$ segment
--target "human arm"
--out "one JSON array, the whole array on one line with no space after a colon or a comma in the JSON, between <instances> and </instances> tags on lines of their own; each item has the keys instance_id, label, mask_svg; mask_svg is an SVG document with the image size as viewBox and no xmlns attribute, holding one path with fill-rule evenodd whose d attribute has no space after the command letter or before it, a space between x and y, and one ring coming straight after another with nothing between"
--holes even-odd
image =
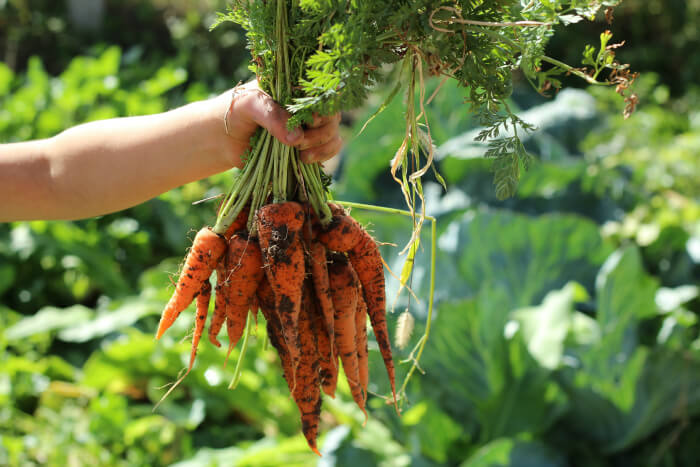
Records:
<instances>
[{"instance_id":1,"label":"human arm","mask_svg":"<svg viewBox=\"0 0 700 467\"><path fill-rule=\"evenodd\" d=\"M232 100L230 92L208 100L198 102L161 114L96 121L69 129L49 139L0 146L0 221L43 219L77 219L113 212L136 205L173 188L241 165L241 157L247 149L250 138L259 126L264 126L282 142L300 147L302 159L308 162L328 159L338 152L342 143L338 135L338 116L317 119L311 128L290 133L286 129L287 114L252 82L242 87ZM226 126L223 118L226 113L228 118Z\"/></svg>"}]
</instances>

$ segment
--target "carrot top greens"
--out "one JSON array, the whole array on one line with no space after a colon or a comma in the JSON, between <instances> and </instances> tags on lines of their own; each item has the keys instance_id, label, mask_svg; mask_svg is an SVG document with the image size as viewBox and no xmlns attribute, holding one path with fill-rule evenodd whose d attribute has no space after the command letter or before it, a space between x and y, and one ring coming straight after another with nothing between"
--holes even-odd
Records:
<instances>
[{"instance_id":1,"label":"carrot top greens","mask_svg":"<svg viewBox=\"0 0 700 467\"><path fill-rule=\"evenodd\" d=\"M391 173L400 185L409 206L413 209L424 197L420 178L432 165L433 147L424 107L432 97L425 95L424 82L428 75L457 80L465 89L465 100L485 128L478 138L490 144L486 156L494 159L494 181L499 199L511 196L516 189L521 168L526 168L531 158L524 148L519 136L534 129L512 112L507 102L512 92L513 73L519 69L529 82L541 92L561 87L561 74L574 74L593 84L615 84L622 95L634 78L627 66L616 62L608 31L601 35L599 46L585 48L582 68L575 68L546 55L545 46L558 27L593 18L600 9L617 5L621 0L461 0L385 0L235 0L226 13L221 12L215 26L231 20L245 28L252 57L251 66L264 90L291 112L290 128L310 121L313 113L326 115L357 107L364 102L371 88L380 83L389 83L394 87L389 100L402 90L407 93L405 139L391 161ZM325 205L327 184L318 165L299 164L294 150L284 148L268 135L261 131L245 168L220 216L230 221L251 197L255 203L271 194L276 200L297 199L311 202L324 223L330 218ZM245 187L251 184L257 187L247 195ZM259 152L267 152L269 156L259 157Z\"/></svg>"}]
</instances>

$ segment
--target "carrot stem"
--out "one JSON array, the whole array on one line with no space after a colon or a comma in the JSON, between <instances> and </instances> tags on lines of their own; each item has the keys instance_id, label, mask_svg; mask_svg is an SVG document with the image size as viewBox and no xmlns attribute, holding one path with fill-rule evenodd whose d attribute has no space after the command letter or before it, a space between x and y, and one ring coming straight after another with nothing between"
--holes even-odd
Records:
<instances>
[{"instance_id":1,"label":"carrot stem","mask_svg":"<svg viewBox=\"0 0 700 467\"><path fill-rule=\"evenodd\" d=\"M237 216L249 197L243 196L245 202L241 206L237 211L235 207L241 204L239 195L244 188L250 185L250 179L256 175L255 167L260 158L264 144L268 139L269 133L263 131L258 138L254 146L249 153L249 159L241 173L237 177L230 190L217 217L217 221L213 229L215 233L221 234L225 233L229 226Z\"/></svg>"},{"instance_id":2,"label":"carrot stem","mask_svg":"<svg viewBox=\"0 0 700 467\"><path fill-rule=\"evenodd\" d=\"M321 180L320 164L308 165L310 164L302 164L301 169L310 203L319 217L321 223L324 227L330 222L332 215L327 205L327 198L326 191Z\"/></svg>"},{"instance_id":3,"label":"carrot stem","mask_svg":"<svg viewBox=\"0 0 700 467\"><path fill-rule=\"evenodd\" d=\"M251 202L250 213L256 213L260 206L266 203L270 189L269 185L273 172L273 163L270 159L272 157L265 157L263 163L259 169L254 184L253 196ZM256 231L254 219L254 215L251 215L247 223L247 227L249 232L254 235ZM269 138L273 137L268 134Z\"/></svg>"}]
</instances>

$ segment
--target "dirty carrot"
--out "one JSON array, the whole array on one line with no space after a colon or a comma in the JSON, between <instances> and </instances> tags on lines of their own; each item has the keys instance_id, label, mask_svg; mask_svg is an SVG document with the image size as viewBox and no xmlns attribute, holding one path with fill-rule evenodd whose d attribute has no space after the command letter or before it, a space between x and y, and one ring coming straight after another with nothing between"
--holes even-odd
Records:
<instances>
[{"instance_id":1,"label":"dirty carrot","mask_svg":"<svg viewBox=\"0 0 700 467\"><path fill-rule=\"evenodd\" d=\"M251 314L255 322L255 331L257 334L258 320L259 302L257 296L257 294L253 294L252 298L251 296L250 306L249 306ZM265 277L264 270L262 272L262 277Z\"/></svg>"},{"instance_id":2,"label":"dirty carrot","mask_svg":"<svg viewBox=\"0 0 700 467\"><path fill-rule=\"evenodd\" d=\"M281 322L275 308L275 298L271 287L266 277L263 277L256 294L260 309L267 322L267 331L270 342L277 351L280 358L284 378L287 382L290 392L293 390L292 380L293 376L293 372L291 360L284 338Z\"/></svg>"},{"instance_id":3,"label":"dirty carrot","mask_svg":"<svg viewBox=\"0 0 700 467\"><path fill-rule=\"evenodd\" d=\"M376 243L372 238L352 217L345 215L334 215L328 228L316 237L329 249L340 252L347 252L348 257L356 272L362 286L363 295L376 339L386 367L390 383L395 407L398 411L395 383L395 372L386 320L386 296L382 260Z\"/></svg>"},{"instance_id":4,"label":"dirty carrot","mask_svg":"<svg viewBox=\"0 0 700 467\"><path fill-rule=\"evenodd\" d=\"M209 281L205 281L197 298L196 303L196 308L195 327L193 335L190 358L188 369L185 375L191 371L195 360L199 342L205 326L206 320L208 314L212 288Z\"/></svg>"},{"instance_id":5,"label":"dirty carrot","mask_svg":"<svg viewBox=\"0 0 700 467\"><path fill-rule=\"evenodd\" d=\"M299 232L303 225L304 219L303 207L297 202L286 202L265 205L256 212L256 225L265 268L265 273L275 296L275 306L281 321L285 340L292 362L293 369L298 366L300 357L299 352L300 345L297 331L299 314L301 307L302 291L305 274L305 265L303 248Z\"/></svg>"},{"instance_id":6,"label":"dirty carrot","mask_svg":"<svg viewBox=\"0 0 700 467\"><path fill-rule=\"evenodd\" d=\"M196 300L196 308L195 327L192 340L189 364L185 373L177 379L154 407L154 411L184 379L192 369L194 364L199 343L205 324L208 313L212 287L209 281L205 281L201 288Z\"/></svg>"},{"instance_id":7,"label":"dirty carrot","mask_svg":"<svg viewBox=\"0 0 700 467\"><path fill-rule=\"evenodd\" d=\"M229 227L224 235L226 239L229 239L237 232L244 230L249 217L249 208L245 207L234 220Z\"/></svg>"},{"instance_id":8,"label":"dirty carrot","mask_svg":"<svg viewBox=\"0 0 700 467\"><path fill-rule=\"evenodd\" d=\"M325 332L327 337L330 341L330 350L334 345L334 314L332 298L331 298L326 255L326 249L321 243L314 239L309 246L310 251L309 260L314 291L319 306L319 310L322 314L324 327L322 328ZM322 355L323 358L330 358L330 355Z\"/></svg>"},{"instance_id":9,"label":"dirty carrot","mask_svg":"<svg viewBox=\"0 0 700 467\"><path fill-rule=\"evenodd\" d=\"M224 322L226 317L226 310L228 303L228 291L229 285L227 269L227 250L222 256L219 261L216 268L217 276L217 282L215 288L215 299L214 312L210 326L208 337L211 343L220 348L222 344L218 341L217 337ZM228 250L228 241L227 248Z\"/></svg>"},{"instance_id":10,"label":"dirty carrot","mask_svg":"<svg viewBox=\"0 0 700 467\"><path fill-rule=\"evenodd\" d=\"M304 297L312 317L312 324L317 346L320 365L320 380L323 391L330 397L335 398L335 393L339 369L338 364L338 355L326 331L326 325L317 299L314 295L311 285L307 279L307 284L305 287L305 294L309 295Z\"/></svg>"},{"instance_id":11,"label":"dirty carrot","mask_svg":"<svg viewBox=\"0 0 700 467\"><path fill-rule=\"evenodd\" d=\"M298 320L299 330L298 334L300 343L300 358L299 363L295 370L295 386L293 392L293 397L300 411L302 424L302 431L311 450L321 457L316 444L321 407L321 396L318 352L314 336L312 318L310 311L311 307L306 302L309 296L308 292L304 297L304 304L301 308Z\"/></svg>"},{"instance_id":12,"label":"dirty carrot","mask_svg":"<svg viewBox=\"0 0 700 467\"><path fill-rule=\"evenodd\" d=\"M358 361L360 385L364 393L365 401L367 398L368 385L369 377L368 344L367 327L367 308L362 293L358 292L358 305L355 313L356 345Z\"/></svg>"},{"instance_id":13,"label":"dirty carrot","mask_svg":"<svg viewBox=\"0 0 700 467\"><path fill-rule=\"evenodd\" d=\"M209 341L217 347L221 347L221 343L218 341L217 337L223 325L226 320L226 308L222 307L214 310L212 317L208 334Z\"/></svg>"},{"instance_id":14,"label":"dirty carrot","mask_svg":"<svg viewBox=\"0 0 700 467\"><path fill-rule=\"evenodd\" d=\"M257 240L240 234L234 234L229 241L227 255L228 277L228 297L226 311L226 318L229 341L229 345L226 360L244 332L247 316L256 292L264 274L261 251Z\"/></svg>"},{"instance_id":15,"label":"dirty carrot","mask_svg":"<svg viewBox=\"0 0 700 467\"><path fill-rule=\"evenodd\" d=\"M335 340L337 352L342 362L344 371L354 400L367 416L365 408L365 402L360 384L356 342L355 317L358 300L358 286L359 282L356 274L351 265L343 254L337 253L331 256L328 268L332 299L335 312L334 318Z\"/></svg>"},{"instance_id":16,"label":"dirty carrot","mask_svg":"<svg viewBox=\"0 0 700 467\"><path fill-rule=\"evenodd\" d=\"M179 315L192 301L200 290L203 282L208 279L225 249L226 243L223 237L215 233L207 227L203 227L196 235L191 248L187 256L174 292L162 314L156 335L158 340Z\"/></svg>"}]
</instances>

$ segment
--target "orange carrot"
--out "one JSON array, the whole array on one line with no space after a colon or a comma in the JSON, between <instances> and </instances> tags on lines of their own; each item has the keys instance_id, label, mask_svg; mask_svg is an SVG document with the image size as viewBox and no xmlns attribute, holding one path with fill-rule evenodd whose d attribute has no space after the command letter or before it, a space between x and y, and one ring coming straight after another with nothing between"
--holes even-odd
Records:
<instances>
[{"instance_id":1,"label":"orange carrot","mask_svg":"<svg viewBox=\"0 0 700 467\"><path fill-rule=\"evenodd\" d=\"M358 292L358 306L355 315L356 339L356 344L358 360L360 384L364 393L365 401L367 398L368 385L369 375L368 348L367 323L367 308L361 292Z\"/></svg>"},{"instance_id":2,"label":"orange carrot","mask_svg":"<svg viewBox=\"0 0 700 467\"><path fill-rule=\"evenodd\" d=\"M325 393L335 399L335 392L337 384L338 372L338 355L325 330L325 325L323 316L319 309L318 302L312 298L310 301L312 305L310 309L313 319L312 323L316 337L317 346L320 363L320 379L322 388Z\"/></svg>"},{"instance_id":3,"label":"orange carrot","mask_svg":"<svg viewBox=\"0 0 700 467\"><path fill-rule=\"evenodd\" d=\"M196 310L195 327L191 347L190 359L188 367L185 373L177 379L155 406L154 411L167 397L184 379L189 373L193 367L199 343L204 327L208 313L211 294L211 285L209 281L205 281L202 286L197 296L196 305Z\"/></svg>"},{"instance_id":4,"label":"orange carrot","mask_svg":"<svg viewBox=\"0 0 700 467\"><path fill-rule=\"evenodd\" d=\"M332 360L328 361L320 360L320 371L321 383L323 392L335 400L335 393L337 386L338 375L339 371L337 350L332 348Z\"/></svg>"},{"instance_id":5,"label":"orange carrot","mask_svg":"<svg viewBox=\"0 0 700 467\"><path fill-rule=\"evenodd\" d=\"M226 308L222 307L214 310L209 330L208 337L211 343L218 347L221 347L221 343L218 341L217 337L223 325L226 320Z\"/></svg>"},{"instance_id":6,"label":"orange carrot","mask_svg":"<svg viewBox=\"0 0 700 467\"><path fill-rule=\"evenodd\" d=\"M157 340L168 329L183 310L187 308L199 291L204 281L208 279L225 249L226 243L223 237L215 233L207 227L203 227L196 235L191 248L187 256L174 292L163 312L156 335Z\"/></svg>"},{"instance_id":7,"label":"orange carrot","mask_svg":"<svg viewBox=\"0 0 700 467\"><path fill-rule=\"evenodd\" d=\"M326 254L326 249L322 244L314 239L311 242L309 260L314 291L320 310L322 313L324 327L322 328L325 332L327 337L330 341L329 349L334 348L334 313L333 304L330 292ZM331 355L321 355L325 359L330 359Z\"/></svg>"},{"instance_id":8,"label":"orange carrot","mask_svg":"<svg viewBox=\"0 0 700 467\"><path fill-rule=\"evenodd\" d=\"M190 360L187 372L185 376L191 371L194 363L199 343L205 324L208 313L212 288L209 281L205 281L197 298L196 305L195 330L194 330L191 349Z\"/></svg>"},{"instance_id":9,"label":"orange carrot","mask_svg":"<svg viewBox=\"0 0 700 467\"><path fill-rule=\"evenodd\" d=\"M304 304L301 308L298 319L298 334L300 342L300 359L295 371L295 385L292 393L301 414L302 430L309 446L317 455L321 456L316 444L321 406L321 397L318 352L313 330L312 317L309 311L311 307L306 303L310 295L307 291L304 295Z\"/></svg>"},{"instance_id":10,"label":"orange carrot","mask_svg":"<svg viewBox=\"0 0 700 467\"><path fill-rule=\"evenodd\" d=\"M318 233L317 238L330 250L340 252L348 252L357 246L364 235L368 235L360 225L351 217L343 214L334 215L330 223L326 229Z\"/></svg>"},{"instance_id":11,"label":"orange carrot","mask_svg":"<svg viewBox=\"0 0 700 467\"><path fill-rule=\"evenodd\" d=\"M304 222L304 214L302 206L295 202L269 204L261 207L256 214L256 222L262 254L265 266L265 273L275 296L276 309L280 318L286 343L294 369L298 366L300 358L299 350L300 344L297 330L299 313L301 308L302 291L305 274L304 254L299 232Z\"/></svg>"},{"instance_id":12,"label":"orange carrot","mask_svg":"<svg viewBox=\"0 0 700 467\"><path fill-rule=\"evenodd\" d=\"M224 235L226 239L230 239L234 234L245 229L249 216L249 208L247 205L239 214L229 227Z\"/></svg>"},{"instance_id":13,"label":"orange carrot","mask_svg":"<svg viewBox=\"0 0 700 467\"><path fill-rule=\"evenodd\" d=\"M228 305L229 295L229 272L226 259L228 256L225 251L217 265L217 283L215 288L216 292L214 315L213 315L208 336L211 343L220 348L222 344L218 341L217 337L226 319L226 309ZM227 242L228 249L228 242L235 233L244 229L248 220L249 214L249 209L246 205L229 227L224 236Z\"/></svg>"},{"instance_id":14,"label":"orange carrot","mask_svg":"<svg viewBox=\"0 0 700 467\"><path fill-rule=\"evenodd\" d=\"M395 386L395 372L385 315L386 301L384 277L382 260L376 243L368 233L351 217L346 215L334 215L329 227L324 231L319 233L318 238L328 249L340 252L346 252L361 282L363 294L374 333L387 370L396 409L398 411Z\"/></svg>"},{"instance_id":15,"label":"orange carrot","mask_svg":"<svg viewBox=\"0 0 700 467\"><path fill-rule=\"evenodd\" d=\"M266 277L264 277L260 283L256 294L261 311L267 322L267 330L268 336L272 345L278 352L280 359L284 377L291 392L293 391L293 372L291 359L285 342L281 323L275 308L275 300L274 293Z\"/></svg>"},{"instance_id":16,"label":"orange carrot","mask_svg":"<svg viewBox=\"0 0 700 467\"><path fill-rule=\"evenodd\" d=\"M257 332L258 322L258 312L260 307L258 299L256 294L254 294L251 298L250 306L250 310L251 314L255 321L255 325L256 327L255 331ZM263 269L262 277L265 277L264 271Z\"/></svg>"},{"instance_id":17,"label":"orange carrot","mask_svg":"<svg viewBox=\"0 0 700 467\"><path fill-rule=\"evenodd\" d=\"M208 335L210 342L217 347L221 347L221 343L218 341L217 337L224 322L226 317L226 310L228 303L228 294L229 286L227 260L227 251L220 259L216 267L217 277L217 281L215 289L215 304L214 311ZM228 250L228 241L227 248Z\"/></svg>"},{"instance_id":18,"label":"orange carrot","mask_svg":"<svg viewBox=\"0 0 700 467\"><path fill-rule=\"evenodd\" d=\"M367 416L365 409L365 402L360 384L356 342L355 317L358 300L358 286L359 282L356 274L351 265L343 254L334 254L328 268L332 299L335 312L334 318L335 340L337 352L342 362L344 371L354 400Z\"/></svg>"},{"instance_id":19,"label":"orange carrot","mask_svg":"<svg viewBox=\"0 0 700 467\"><path fill-rule=\"evenodd\" d=\"M313 237L317 236L322 230L319 218L308 203L306 206L306 212L307 220L310 226ZM346 216L346 212L344 208L338 204L332 203L328 203L332 216Z\"/></svg>"},{"instance_id":20,"label":"orange carrot","mask_svg":"<svg viewBox=\"0 0 700 467\"><path fill-rule=\"evenodd\" d=\"M264 274L261 251L257 240L238 234L234 234L229 241L227 259L229 283L226 316L229 344L226 360L244 332L248 314L253 299Z\"/></svg>"}]
</instances>

